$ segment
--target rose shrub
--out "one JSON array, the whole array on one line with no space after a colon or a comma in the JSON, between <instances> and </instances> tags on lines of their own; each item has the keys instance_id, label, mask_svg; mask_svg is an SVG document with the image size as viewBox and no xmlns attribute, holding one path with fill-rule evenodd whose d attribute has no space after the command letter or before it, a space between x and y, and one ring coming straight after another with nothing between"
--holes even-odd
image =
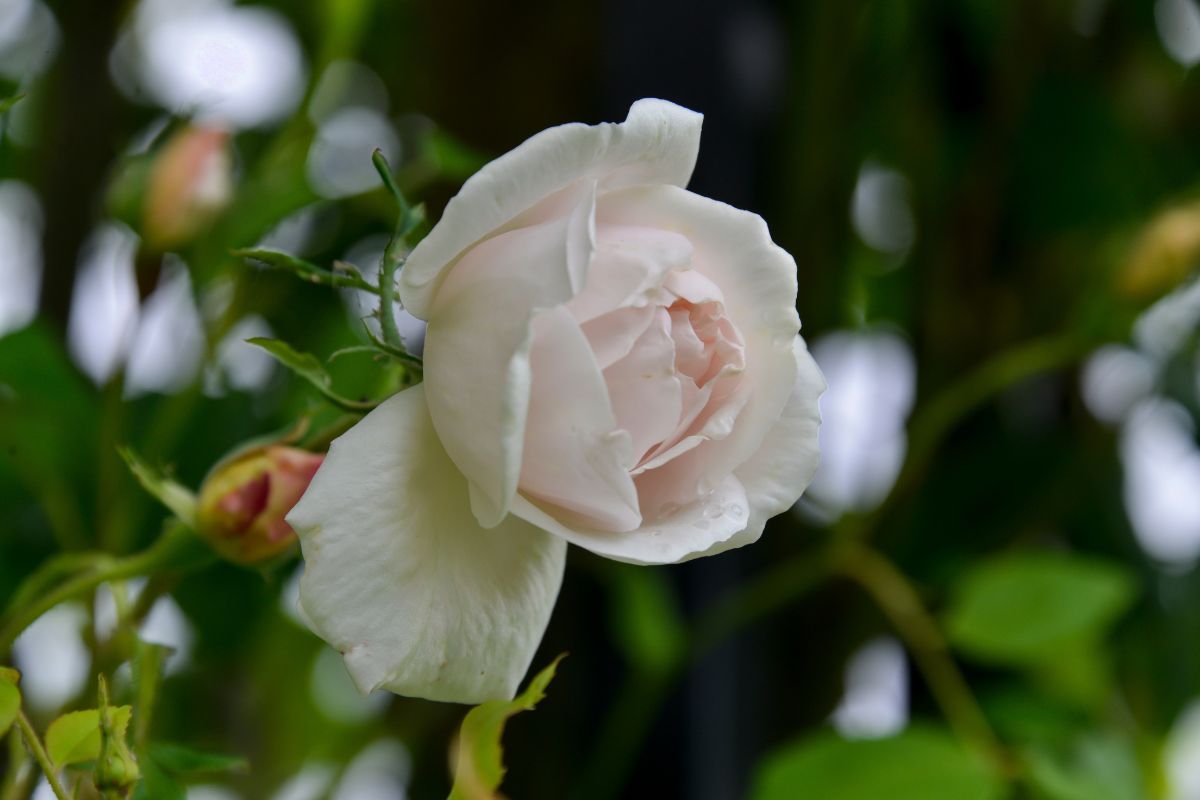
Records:
<instances>
[{"instance_id":1,"label":"rose shrub","mask_svg":"<svg viewBox=\"0 0 1200 800\"><path fill-rule=\"evenodd\" d=\"M411 254L399 278L399 296L409 312L428 321L424 383L391 397L336 442L305 495L287 519L300 535L306 566L300 604L315 631L340 650L359 688L471 703L512 696L535 653L560 586L568 541L603 556L637 564L675 563L757 540L767 519L793 505L817 468L818 397L825 385L799 334L795 261L772 242L762 218L686 191L699 146L701 115L663 101L641 100L622 124L569 124L544 131L477 172L447 206L441 220Z\"/></svg>"}]
</instances>

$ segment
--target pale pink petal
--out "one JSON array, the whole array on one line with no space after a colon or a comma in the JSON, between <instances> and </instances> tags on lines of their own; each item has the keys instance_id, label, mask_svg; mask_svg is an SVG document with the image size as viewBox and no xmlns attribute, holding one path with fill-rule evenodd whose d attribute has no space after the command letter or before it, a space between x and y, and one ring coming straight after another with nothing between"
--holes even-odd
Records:
<instances>
[{"instance_id":1,"label":"pale pink petal","mask_svg":"<svg viewBox=\"0 0 1200 800\"><path fill-rule=\"evenodd\" d=\"M767 520L794 505L811 481L819 465L818 436L820 417L818 401L826 386L825 380L801 337L796 337L794 353L797 364L797 374L792 393L782 415L772 428L762 447L734 473L745 486L750 509L750 515L746 528L734 536L698 555L710 555L757 541Z\"/></svg>"},{"instance_id":2,"label":"pale pink petal","mask_svg":"<svg viewBox=\"0 0 1200 800\"><path fill-rule=\"evenodd\" d=\"M665 308L658 307L653 322L636 342L628 355L603 371L613 410L619 425L631 434L635 461L640 460L647 451L667 437L677 428L683 408L681 381L676 375L674 345L670 331L670 317Z\"/></svg>"},{"instance_id":3,"label":"pale pink petal","mask_svg":"<svg viewBox=\"0 0 1200 800\"><path fill-rule=\"evenodd\" d=\"M793 304L797 292L794 260L771 241L766 225L758 216L671 186L644 186L605 194L597 203L597 226L639 223L685 234L693 245L692 267L718 286L724 297L724 311L745 340L745 372L742 379L752 389L730 434L722 439L706 441L655 471L672 470L654 480L677 485L681 497L695 495L695 487L712 487L748 460L761 447L772 426L779 419L790 396L797 370L792 346L799 329L799 318Z\"/></svg>"},{"instance_id":4,"label":"pale pink petal","mask_svg":"<svg viewBox=\"0 0 1200 800\"><path fill-rule=\"evenodd\" d=\"M448 454L471 484L470 500L480 524L489 527L503 519L518 482L530 389L529 351L532 319L540 309L555 307L569 299L585 283L594 241L593 196L587 196L568 217L538 226L516 230L489 240L466 255L443 285L430 314L425 343L425 379L432 418Z\"/></svg>"},{"instance_id":5,"label":"pale pink petal","mask_svg":"<svg viewBox=\"0 0 1200 800\"><path fill-rule=\"evenodd\" d=\"M655 318L656 306L645 306L620 308L582 323L581 327L591 346L598 366L603 370L627 355Z\"/></svg>"},{"instance_id":6,"label":"pale pink petal","mask_svg":"<svg viewBox=\"0 0 1200 800\"><path fill-rule=\"evenodd\" d=\"M669 297L661 288L664 278L673 271L688 269L693 248L688 240L676 233L635 226L606 226L597 229L596 251L586 287L568 303L568 308L580 322L584 322L628 305L644 305L650 302L665 300Z\"/></svg>"},{"instance_id":7,"label":"pale pink petal","mask_svg":"<svg viewBox=\"0 0 1200 800\"><path fill-rule=\"evenodd\" d=\"M648 519L637 529L626 533L592 529L563 521L557 513L551 513L520 493L514 500L511 509L514 514L551 533L602 556L627 563L647 565L675 563L689 559L718 546L745 529L749 518L749 507L745 491L736 477L729 475L702 501L684 509L667 503L647 511ZM650 514L662 514L660 519L649 519Z\"/></svg>"},{"instance_id":8,"label":"pale pink petal","mask_svg":"<svg viewBox=\"0 0 1200 800\"><path fill-rule=\"evenodd\" d=\"M570 313L561 307L540 313L534 320L530 362L533 378L519 486L521 492L569 513L571 518L599 528L622 532L636 528L641 521L636 491L628 470L634 461L631 434L621 429L613 413L603 376L593 358L586 338Z\"/></svg>"},{"instance_id":9,"label":"pale pink petal","mask_svg":"<svg viewBox=\"0 0 1200 800\"><path fill-rule=\"evenodd\" d=\"M504 226L523 212L584 178L598 180L601 191L645 184L686 185L691 176L699 146L701 115L662 100L644 99L633 104L625 122L591 126L575 123L544 130L475 173L446 207L439 222L412 252L400 277L400 297L406 308L420 318L427 318L436 291L456 260L472 245L503 230Z\"/></svg>"}]
</instances>

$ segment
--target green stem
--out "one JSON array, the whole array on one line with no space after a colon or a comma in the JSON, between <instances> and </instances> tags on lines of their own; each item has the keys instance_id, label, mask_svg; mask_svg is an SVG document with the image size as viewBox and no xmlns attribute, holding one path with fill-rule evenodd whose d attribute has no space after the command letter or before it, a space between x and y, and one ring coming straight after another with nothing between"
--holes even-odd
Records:
<instances>
[{"instance_id":1,"label":"green stem","mask_svg":"<svg viewBox=\"0 0 1200 800\"><path fill-rule=\"evenodd\" d=\"M393 234L384 251L379 278L380 320L384 343L404 351L404 346L398 330L395 315L395 276L405 259L405 239L417 224L417 218L395 181L385 157L379 149L372 153L372 161L381 179L398 206L398 218Z\"/></svg>"},{"instance_id":2,"label":"green stem","mask_svg":"<svg viewBox=\"0 0 1200 800\"><path fill-rule=\"evenodd\" d=\"M840 547L831 544L815 552L808 552L795 556L756 576L737 590L729 593L702 611L691 625L691 658L698 658L736 632L794 601L820 584L829 574L840 553Z\"/></svg>"},{"instance_id":3,"label":"green stem","mask_svg":"<svg viewBox=\"0 0 1200 800\"><path fill-rule=\"evenodd\" d=\"M2 789L0 789L0 800L19 800L27 796L28 784L32 771L26 769L27 763L27 756L26 751L22 744L22 735L20 730L13 728L7 737L8 749L8 762Z\"/></svg>"},{"instance_id":4,"label":"green stem","mask_svg":"<svg viewBox=\"0 0 1200 800\"><path fill-rule=\"evenodd\" d=\"M937 624L924 607L916 591L903 573L878 551L864 545L853 545L848 552L850 556L839 561L840 571L863 588L876 602L907 646L952 729L964 740L1003 772L1007 770L1008 759L963 676L951 656L944 638Z\"/></svg>"},{"instance_id":5,"label":"green stem","mask_svg":"<svg viewBox=\"0 0 1200 800\"><path fill-rule=\"evenodd\" d=\"M23 710L19 710L16 721L24 740L27 748L42 771L57 800L71 800L70 796L60 783L57 773L36 732L29 721Z\"/></svg>"},{"instance_id":6,"label":"green stem","mask_svg":"<svg viewBox=\"0 0 1200 800\"><path fill-rule=\"evenodd\" d=\"M197 557L192 548L203 546L191 531L180 525L171 528L151 547L137 554L118 558L97 554L94 567L39 595L26 605L12 611L0 626L0 655L7 653L16 637L44 613L59 604L93 590L103 583L150 575L161 570L188 568L207 561L210 555L204 547L204 557Z\"/></svg>"},{"instance_id":7,"label":"green stem","mask_svg":"<svg viewBox=\"0 0 1200 800\"><path fill-rule=\"evenodd\" d=\"M642 745L679 674L677 669L650 673L642 671L629 675L612 705L597 737L597 741L581 773L579 784L579 797L585 800L605 800L622 796L629 775L643 749Z\"/></svg>"},{"instance_id":8,"label":"green stem","mask_svg":"<svg viewBox=\"0 0 1200 800\"><path fill-rule=\"evenodd\" d=\"M1073 365L1094 348L1094 344L1068 334L1034 339L1001 352L941 391L918 411L909 427L909 444L905 462L886 500L872 512L864 516L846 520L847 534L854 538L868 538L896 501L916 485L943 441L966 417L1001 392L1029 378Z\"/></svg>"}]
</instances>

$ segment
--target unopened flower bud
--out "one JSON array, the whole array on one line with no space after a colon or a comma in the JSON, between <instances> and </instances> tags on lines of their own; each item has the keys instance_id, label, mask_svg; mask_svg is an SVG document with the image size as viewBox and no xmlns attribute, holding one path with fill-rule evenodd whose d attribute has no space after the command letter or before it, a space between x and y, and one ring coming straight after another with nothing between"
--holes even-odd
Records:
<instances>
[{"instance_id":1,"label":"unopened flower bud","mask_svg":"<svg viewBox=\"0 0 1200 800\"><path fill-rule=\"evenodd\" d=\"M174 135L155 158L149 174L143 209L143 232L148 246L160 250L186 243L228 203L232 195L232 171L228 132L218 128L196 126L185 128Z\"/></svg>"},{"instance_id":2,"label":"unopened flower bud","mask_svg":"<svg viewBox=\"0 0 1200 800\"><path fill-rule=\"evenodd\" d=\"M223 557L240 564L258 564L279 556L292 547L297 538L284 517L300 499L323 460L323 455L285 446L269 446L254 450L218 468L201 486L197 514L199 531Z\"/></svg>"}]
</instances>

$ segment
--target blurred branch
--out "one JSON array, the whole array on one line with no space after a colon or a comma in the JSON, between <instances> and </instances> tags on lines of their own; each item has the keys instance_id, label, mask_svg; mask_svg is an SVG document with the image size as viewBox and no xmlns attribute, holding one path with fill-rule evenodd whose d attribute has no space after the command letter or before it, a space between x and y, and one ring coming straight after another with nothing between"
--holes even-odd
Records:
<instances>
[{"instance_id":1,"label":"blurred branch","mask_svg":"<svg viewBox=\"0 0 1200 800\"><path fill-rule=\"evenodd\" d=\"M867 540L898 501L917 484L946 437L973 412L1004 391L1030 378L1074 365L1095 347L1096 343L1068 334L1039 338L1017 345L994 356L960 379L950 384L917 411L909 428L909 446L904 464L888 497L873 511L863 516L847 518L843 526L845 536Z\"/></svg>"},{"instance_id":2,"label":"blurred branch","mask_svg":"<svg viewBox=\"0 0 1200 800\"><path fill-rule=\"evenodd\" d=\"M901 571L878 551L861 544L848 544L847 557L838 560L839 571L862 587L877 603L908 647L952 729L991 763L1002 775L1008 772L1008 759L963 676L950 655L945 639L935 621L925 609L915 589Z\"/></svg>"},{"instance_id":3,"label":"blurred branch","mask_svg":"<svg viewBox=\"0 0 1200 800\"><path fill-rule=\"evenodd\" d=\"M8 652L16 638L31 624L47 611L59 604L94 590L103 583L151 575L161 572L193 568L208 562L213 556L191 530L179 524L175 524L167 530L155 544L138 554L116 558L103 553L93 554L92 566L53 589L47 589L38 593L36 597L23 586L17 590L17 596L30 598L30 602L10 611L0 623L0 656ZM36 572L31 578L44 581L46 576Z\"/></svg>"}]
</instances>

